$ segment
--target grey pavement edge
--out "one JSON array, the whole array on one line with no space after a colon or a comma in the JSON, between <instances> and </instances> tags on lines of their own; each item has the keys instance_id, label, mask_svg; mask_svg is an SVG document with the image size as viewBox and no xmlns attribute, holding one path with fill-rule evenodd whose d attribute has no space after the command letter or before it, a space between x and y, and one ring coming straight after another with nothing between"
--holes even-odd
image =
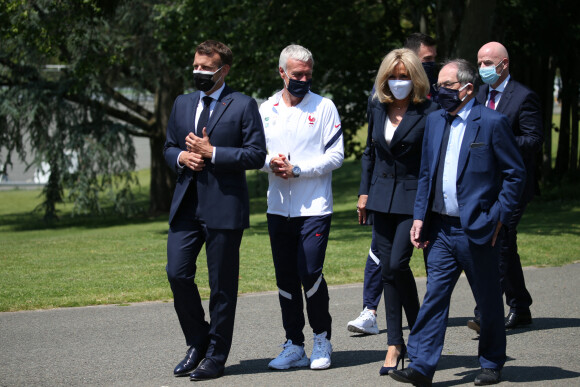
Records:
<instances>
[{"instance_id":1,"label":"grey pavement edge","mask_svg":"<svg viewBox=\"0 0 580 387\"><path fill-rule=\"evenodd\" d=\"M172 369L184 355L186 349L172 303L153 302L119 306L106 306L0 313L0 386L193 386L188 378L174 378ZM388 377L379 375L386 348L384 305L379 306L379 336L362 336L346 331L346 324L361 312L362 284L330 287L331 312L333 319L332 343L334 348L331 369L315 372L307 368L278 371L269 370L266 364L282 350L279 346L284 340L277 294L272 292L239 296L233 345L224 376L218 380L196 383L209 386L323 386L400 385ZM532 307L533 323L529 328L508 331L508 360L502 374L503 385L519 384L528 386L580 386L580 311L579 292L580 262L561 267L525 269L526 282L534 299ZM477 360L477 335L466 326L467 319L471 318L474 302L466 280L462 275L453 294L445 345L434 383L439 386L472 385L479 367ZM312 349L311 332L308 325L305 329L307 355ZM425 293L425 278L417 278L420 297Z\"/></svg>"}]
</instances>

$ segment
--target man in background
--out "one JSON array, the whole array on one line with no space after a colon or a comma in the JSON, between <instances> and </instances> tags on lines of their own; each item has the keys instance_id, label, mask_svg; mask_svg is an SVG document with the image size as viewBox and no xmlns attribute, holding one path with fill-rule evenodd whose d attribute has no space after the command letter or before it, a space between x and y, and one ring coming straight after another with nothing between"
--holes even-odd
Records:
<instances>
[{"instance_id":1,"label":"man in background","mask_svg":"<svg viewBox=\"0 0 580 387\"><path fill-rule=\"evenodd\" d=\"M497 42L489 42L481 47L478 52L477 59L480 76L485 85L481 87L476 97L478 102L507 116L526 169L526 181L523 193L506 227L507 233L502 245L500 255L500 273L502 290L505 294L506 302L510 309L505 322L505 328L510 329L531 324L532 320L530 309L532 299L526 287L517 245L517 227L528 204L539 189L535 174L537 154L540 150L544 140L540 102L539 98L536 93L512 78L509 72L509 58L507 50L503 45ZM480 314L476 306L475 319L468 321L468 327L480 332Z\"/></svg>"},{"instance_id":2,"label":"man in background","mask_svg":"<svg viewBox=\"0 0 580 387\"><path fill-rule=\"evenodd\" d=\"M433 86L437 81L436 57L437 57L436 41L431 36L421 33L412 33L407 38L403 47L413 50L419 58L428 77L430 85L430 91L428 98L437 103L437 92Z\"/></svg>"}]
</instances>

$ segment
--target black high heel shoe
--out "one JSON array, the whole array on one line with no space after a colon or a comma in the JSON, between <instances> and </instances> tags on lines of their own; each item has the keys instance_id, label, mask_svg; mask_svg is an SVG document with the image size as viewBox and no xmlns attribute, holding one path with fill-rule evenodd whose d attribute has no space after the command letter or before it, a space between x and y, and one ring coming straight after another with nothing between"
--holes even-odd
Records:
<instances>
[{"instance_id":1,"label":"black high heel shoe","mask_svg":"<svg viewBox=\"0 0 580 387\"><path fill-rule=\"evenodd\" d=\"M380 376L387 375L392 371L398 369L399 362L403 363L402 364L402 370L405 369L404 364L404 358L406 354L407 350L406 346L407 345L403 344L402 345L401 351L397 358L397 361L395 366L388 367L382 366L379 372Z\"/></svg>"}]
</instances>

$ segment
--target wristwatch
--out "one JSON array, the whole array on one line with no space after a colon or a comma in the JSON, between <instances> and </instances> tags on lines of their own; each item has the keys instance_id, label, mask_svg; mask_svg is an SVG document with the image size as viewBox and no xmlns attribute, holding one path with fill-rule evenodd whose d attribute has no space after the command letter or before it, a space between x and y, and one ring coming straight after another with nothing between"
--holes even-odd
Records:
<instances>
[{"instance_id":1,"label":"wristwatch","mask_svg":"<svg viewBox=\"0 0 580 387\"><path fill-rule=\"evenodd\" d=\"M295 178L299 177L301 173L301 171L300 167L295 165L294 167L293 165L292 173Z\"/></svg>"}]
</instances>

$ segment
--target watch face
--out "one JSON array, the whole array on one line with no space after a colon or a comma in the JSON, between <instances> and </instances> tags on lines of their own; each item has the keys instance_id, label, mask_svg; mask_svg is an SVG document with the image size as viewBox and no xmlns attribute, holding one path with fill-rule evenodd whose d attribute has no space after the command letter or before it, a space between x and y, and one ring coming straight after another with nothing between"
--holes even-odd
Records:
<instances>
[{"instance_id":1,"label":"watch face","mask_svg":"<svg viewBox=\"0 0 580 387\"><path fill-rule=\"evenodd\" d=\"M296 166L294 166L292 170L293 174L296 176L300 175L301 171L300 167Z\"/></svg>"}]
</instances>

